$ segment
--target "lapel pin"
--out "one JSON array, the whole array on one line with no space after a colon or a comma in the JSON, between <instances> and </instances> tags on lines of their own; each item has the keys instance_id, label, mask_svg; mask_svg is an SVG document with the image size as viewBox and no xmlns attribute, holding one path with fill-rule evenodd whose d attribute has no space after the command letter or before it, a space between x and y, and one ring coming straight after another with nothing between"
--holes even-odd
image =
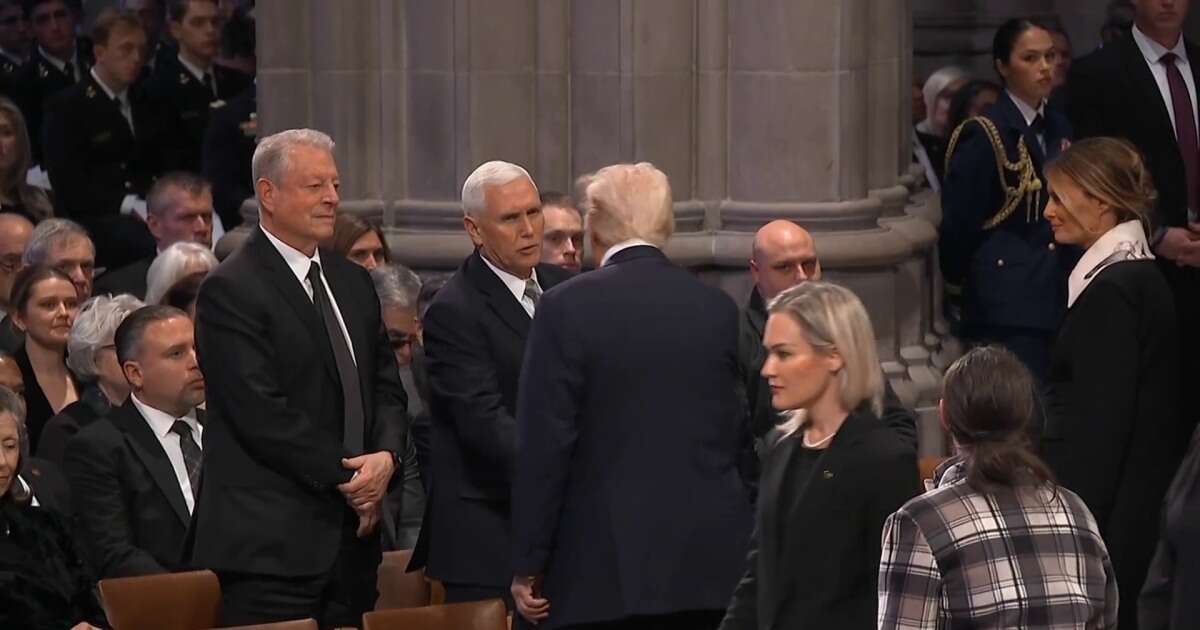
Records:
<instances>
[{"instance_id":1,"label":"lapel pin","mask_svg":"<svg viewBox=\"0 0 1200 630\"><path fill-rule=\"evenodd\" d=\"M44 64L39 64L39 74L41 78L47 78L49 74L48 70Z\"/></svg>"},{"instance_id":2,"label":"lapel pin","mask_svg":"<svg viewBox=\"0 0 1200 630\"><path fill-rule=\"evenodd\" d=\"M89 85L86 90L86 96L89 98L95 98L96 94L94 87Z\"/></svg>"},{"instance_id":3,"label":"lapel pin","mask_svg":"<svg viewBox=\"0 0 1200 630\"><path fill-rule=\"evenodd\" d=\"M822 475L824 479L828 480L833 478L834 476L833 472L827 469L823 471Z\"/></svg>"},{"instance_id":4,"label":"lapel pin","mask_svg":"<svg viewBox=\"0 0 1200 630\"><path fill-rule=\"evenodd\" d=\"M181 72L179 76L179 81L180 85L186 85L189 81L188 77L187 77L186 73L182 72Z\"/></svg>"}]
</instances>

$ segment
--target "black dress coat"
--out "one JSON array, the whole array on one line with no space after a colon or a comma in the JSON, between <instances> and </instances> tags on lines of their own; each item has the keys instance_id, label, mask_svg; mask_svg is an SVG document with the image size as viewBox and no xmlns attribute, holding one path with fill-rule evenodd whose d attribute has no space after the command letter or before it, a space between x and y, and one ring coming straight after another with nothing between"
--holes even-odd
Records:
<instances>
[{"instance_id":1,"label":"black dress coat","mask_svg":"<svg viewBox=\"0 0 1200 630\"><path fill-rule=\"evenodd\" d=\"M771 628L832 628L852 630L876 628L877 585L883 525L886 518L919 492L916 457L869 409L859 408L847 417L807 479L787 479L794 471L790 465L801 447L801 435L775 436L763 468L755 533L746 562L746 571L733 596L720 630L765 630ZM792 494L780 494L783 487L793 488Z\"/></svg>"},{"instance_id":2,"label":"black dress coat","mask_svg":"<svg viewBox=\"0 0 1200 630\"><path fill-rule=\"evenodd\" d=\"M169 115L169 132L178 144L181 160L180 168L193 172L199 172L201 167L202 144L212 105L232 100L252 85L252 76L218 64L212 65L212 77L215 82L216 94L199 80L182 64L177 55L164 55L159 58L145 86L152 98L165 105Z\"/></svg>"},{"instance_id":3,"label":"black dress coat","mask_svg":"<svg viewBox=\"0 0 1200 630\"><path fill-rule=\"evenodd\" d=\"M1178 630L1200 627L1200 598L1196 597L1200 590L1200 482L1200 429L1192 437L1190 448L1166 494L1162 512L1161 534L1138 604L1138 627L1142 630Z\"/></svg>"},{"instance_id":4,"label":"black dress coat","mask_svg":"<svg viewBox=\"0 0 1200 630\"><path fill-rule=\"evenodd\" d=\"M1121 596L1120 627L1135 627L1137 595L1142 586L1159 531L1158 517L1164 494L1186 445L1186 435L1177 406L1179 353L1178 332L1171 292L1153 260L1133 260L1113 263L1099 271L1070 308L1054 346L1046 391L1046 420L1041 439L1041 454L1062 485L1078 494L1092 511L1110 553Z\"/></svg>"}]
</instances>

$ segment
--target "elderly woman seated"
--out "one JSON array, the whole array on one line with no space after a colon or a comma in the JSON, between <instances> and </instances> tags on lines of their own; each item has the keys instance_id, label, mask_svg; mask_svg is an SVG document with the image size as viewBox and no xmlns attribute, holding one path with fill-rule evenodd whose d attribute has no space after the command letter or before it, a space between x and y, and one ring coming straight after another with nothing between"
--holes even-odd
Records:
<instances>
[{"instance_id":1,"label":"elderly woman seated","mask_svg":"<svg viewBox=\"0 0 1200 630\"><path fill-rule=\"evenodd\" d=\"M145 298L145 304L159 304L170 289L178 282L184 278L192 275L205 276L217 266L218 261L209 248L199 244L188 242L178 242L163 250L153 261L147 273L147 288Z\"/></svg>"},{"instance_id":2,"label":"elderly woman seated","mask_svg":"<svg viewBox=\"0 0 1200 630\"><path fill-rule=\"evenodd\" d=\"M114 342L115 331L128 314L143 306L141 301L128 294L114 296L97 296L85 302L71 328L67 343L67 365L84 386L79 400L70 404L47 422L38 446L37 455L58 464L62 464L66 442L80 430L100 418L106 417L112 408L123 404L129 393L129 386L117 359Z\"/></svg>"}]
</instances>

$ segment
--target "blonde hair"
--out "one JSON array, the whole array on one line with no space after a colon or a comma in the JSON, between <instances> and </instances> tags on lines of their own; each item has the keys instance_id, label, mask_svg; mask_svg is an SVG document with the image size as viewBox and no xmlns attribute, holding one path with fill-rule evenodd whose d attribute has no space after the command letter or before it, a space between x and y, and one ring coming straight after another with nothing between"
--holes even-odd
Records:
<instances>
[{"instance_id":1,"label":"blonde hair","mask_svg":"<svg viewBox=\"0 0 1200 630\"><path fill-rule=\"evenodd\" d=\"M53 206L45 190L29 185L26 181L26 174L31 166L31 143L25 119L17 105L10 98L0 97L0 114L4 115L8 123L12 126L16 141L16 156L13 166L8 172L0 173L0 184L6 192L15 193L15 202L20 202L35 222L53 216Z\"/></svg>"},{"instance_id":2,"label":"blonde hair","mask_svg":"<svg viewBox=\"0 0 1200 630\"><path fill-rule=\"evenodd\" d=\"M674 223L672 191L666 175L648 161L635 164L620 164L608 166L580 179L579 185L583 192L587 225L597 241L609 246L631 239L641 239L660 247L664 246L673 233Z\"/></svg>"},{"instance_id":3,"label":"blonde hair","mask_svg":"<svg viewBox=\"0 0 1200 630\"><path fill-rule=\"evenodd\" d=\"M1139 220L1148 235L1150 231L1148 216L1157 196L1152 177L1141 154L1135 146L1126 140L1109 137L1095 137L1078 141L1047 163L1045 169L1046 179L1064 177L1092 196L1109 204L1115 211L1119 222ZM1074 216L1072 210L1063 205L1064 210Z\"/></svg>"},{"instance_id":4,"label":"blonde hair","mask_svg":"<svg viewBox=\"0 0 1200 630\"><path fill-rule=\"evenodd\" d=\"M847 410L855 410L866 402L878 417L882 412L883 383L872 324L864 306L857 296L850 290L835 284L809 280L785 290L770 302L768 312L772 315L786 315L799 325L807 342L818 352L827 354L836 351L842 356L843 366L836 376L842 404ZM801 409L784 413L780 428L785 435L790 435L803 426L806 420L806 411Z\"/></svg>"}]
</instances>

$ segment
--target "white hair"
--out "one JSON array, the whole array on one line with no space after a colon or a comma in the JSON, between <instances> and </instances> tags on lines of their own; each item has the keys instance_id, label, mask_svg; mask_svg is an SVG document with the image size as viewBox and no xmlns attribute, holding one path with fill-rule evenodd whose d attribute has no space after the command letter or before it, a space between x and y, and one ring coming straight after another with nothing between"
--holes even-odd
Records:
<instances>
[{"instance_id":1,"label":"white hair","mask_svg":"<svg viewBox=\"0 0 1200 630\"><path fill-rule=\"evenodd\" d=\"M641 239L660 247L664 246L673 233L674 225L673 200L669 181L666 175L648 161L635 164L618 164L605 167L581 179L589 229L598 242L609 246L634 238Z\"/></svg>"},{"instance_id":2,"label":"white hair","mask_svg":"<svg viewBox=\"0 0 1200 630\"><path fill-rule=\"evenodd\" d=\"M128 314L144 306L143 302L128 294L121 294L114 296L102 295L91 298L82 305L71 328L67 343L66 364L79 379L88 382L95 380L98 374L95 361L95 354L103 346L113 343L115 331Z\"/></svg>"},{"instance_id":3,"label":"white hair","mask_svg":"<svg viewBox=\"0 0 1200 630\"><path fill-rule=\"evenodd\" d=\"M262 139L257 145L252 158L252 182L264 179L278 184L289 165L289 153L292 148L302 146L325 150L332 154L334 150L335 144L331 137L323 132L311 129L292 129L279 132Z\"/></svg>"},{"instance_id":4,"label":"white hair","mask_svg":"<svg viewBox=\"0 0 1200 630\"><path fill-rule=\"evenodd\" d=\"M207 274L217 266L218 262L211 250L200 244L189 242L177 242L164 250L153 260L147 273L147 288L145 299L146 304L158 304L174 284L195 271L189 269L198 263L204 267L203 273Z\"/></svg>"},{"instance_id":5,"label":"white hair","mask_svg":"<svg viewBox=\"0 0 1200 630\"><path fill-rule=\"evenodd\" d=\"M416 311L422 283L418 275L406 266L395 263L387 263L370 271L381 306Z\"/></svg>"},{"instance_id":6,"label":"white hair","mask_svg":"<svg viewBox=\"0 0 1200 630\"><path fill-rule=\"evenodd\" d=\"M529 173L521 166L507 162L495 160L480 165L469 175L463 185L461 196L463 211L465 215L474 217L485 208L485 197L486 187L493 186L502 186L522 177L527 179L536 191L537 187Z\"/></svg>"},{"instance_id":7,"label":"white hair","mask_svg":"<svg viewBox=\"0 0 1200 630\"><path fill-rule=\"evenodd\" d=\"M94 247L86 230L79 224L67 219L57 218L50 218L42 221L37 224L32 232L22 256L22 263L26 266L47 264L53 247L58 243L67 241L72 238L81 238L88 241L94 252Z\"/></svg>"}]
</instances>

